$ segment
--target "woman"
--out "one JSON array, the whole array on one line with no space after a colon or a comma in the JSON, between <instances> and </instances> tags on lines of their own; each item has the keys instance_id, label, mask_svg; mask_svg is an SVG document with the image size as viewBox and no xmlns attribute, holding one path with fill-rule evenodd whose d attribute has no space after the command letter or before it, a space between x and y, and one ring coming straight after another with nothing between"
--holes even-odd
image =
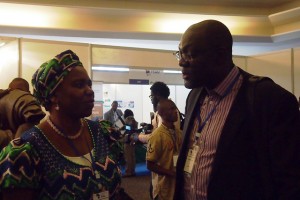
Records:
<instances>
[{"instance_id":1,"label":"woman","mask_svg":"<svg viewBox=\"0 0 300 200\"><path fill-rule=\"evenodd\" d=\"M72 199L118 199L120 188L121 173L116 163L118 158L118 145L109 137L110 124L104 121L100 122L94 122L83 118L91 115L94 102L94 93L91 87L92 83L86 71L83 67L77 55L70 50L67 50L58 55L53 59L43 64L34 74L32 82L34 90L34 95L50 114L48 118L37 126L25 132L22 137L11 142L0 154L0 181L3 195L3 199L61 199L65 200ZM111 148L117 151L112 153Z\"/></svg>"}]
</instances>

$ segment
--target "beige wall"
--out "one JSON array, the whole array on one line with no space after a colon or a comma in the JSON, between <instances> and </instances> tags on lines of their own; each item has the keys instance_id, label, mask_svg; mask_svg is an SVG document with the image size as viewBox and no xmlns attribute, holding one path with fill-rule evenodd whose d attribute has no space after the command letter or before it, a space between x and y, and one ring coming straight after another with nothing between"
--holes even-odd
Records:
<instances>
[{"instance_id":1,"label":"beige wall","mask_svg":"<svg viewBox=\"0 0 300 200\"><path fill-rule=\"evenodd\" d=\"M23 39L15 40L0 48L0 88L6 88L9 82L15 77L22 77L29 81L36 70L42 63L52 58L57 54L67 49L72 49L80 58L89 74L91 74L91 65L116 65L127 66L136 70L129 73L109 73L97 72L93 73L93 80L110 83L128 83L128 79L149 79L150 83L159 80L172 84L183 84L181 75L146 74L145 69L155 70L170 69L179 69L178 64L171 51L165 51L129 48L102 46L94 46L83 44L37 40ZM245 70L256 75L267 76L271 78L280 85L293 93L297 96L300 96L300 48L292 49L256 56L248 57L234 57L233 59L235 64ZM20 51L21 59L19 64L19 43L20 45Z\"/></svg>"},{"instance_id":2,"label":"beige wall","mask_svg":"<svg viewBox=\"0 0 300 200\"><path fill-rule=\"evenodd\" d=\"M168 69L181 70L175 57L172 51L164 51L130 48L115 47L101 46L96 46L92 48L92 65L102 65L121 66L128 67L133 70L129 72L105 72L93 71L93 81L100 81L106 83L123 83L128 84L130 79L144 79L149 80L150 84L156 81L163 81L167 84L176 85L183 85L182 74L165 74L161 72L153 73L146 73L146 70L153 71L160 71L164 69ZM233 58L235 64L243 69L246 69L246 58L239 56Z\"/></svg>"},{"instance_id":3,"label":"beige wall","mask_svg":"<svg viewBox=\"0 0 300 200\"><path fill-rule=\"evenodd\" d=\"M71 43L53 42L42 41L36 40L27 40L23 39L21 42L22 56L22 77L27 80L31 80L32 76L41 64L51 59L56 55L68 49L70 49L76 53L79 57L84 66L90 74L90 70L89 45L83 45Z\"/></svg>"},{"instance_id":4,"label":"beige wall","mask_svg":"<svg viewBox=\"0 0 300 200\"><path fill-rule=\"evenodd\" d=\"M115 65L128 66L136 68L145 68L143 67L151 68L155 68L174 69L179 68L178 63L171 51L149 50L145 49L129 48L116 47L102 46L93 46L92 51L92 61L93 65Z\"/></svg>"},{"instance_id":5,"label":"beige wall","mask_svg":"<svg viewBox=\"0 0 300 200\"><path fill-rule=\"evenodd\" d=\"M294 78L295 76L294 80L294 84L295 82L294 87L295 90L294 93L298 99L300 96L300 48L295 48L294 51Z\"/></svg>"},{"instance_id":6,"label":"beige wall","mask_svg":"<svg viewBox=\"0 0 300 200\"><path fill-rule=\"evenodd\" d=\"M285 51L281 51L268 54L250 57L247 58L247 71L250 73L261 76L265 76L269 77L275 81L278 84L287 90L293 93L293 88L294 86L292 80L293 82L292 62L291 58L292 52L291 50L283 50Z\"/></svg>"},{"instance_id":7,"label":"beige wall","mask_svg":"<svg viewBox=\"0 0 300 200\"><path fill-rule=\"evenodd\" d=\"M15 40L8 43L0 48L0 89L6 89L13 78L19 77L19 68L18 41L16 38Z\"/></svg>"}]
</instances>

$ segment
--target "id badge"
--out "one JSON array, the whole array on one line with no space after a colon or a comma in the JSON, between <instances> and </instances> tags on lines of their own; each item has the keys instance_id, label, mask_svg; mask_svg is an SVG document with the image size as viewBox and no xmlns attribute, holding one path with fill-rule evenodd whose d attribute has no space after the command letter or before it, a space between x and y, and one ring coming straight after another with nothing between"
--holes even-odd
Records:
<instances>
[{"instance_id":1,"label":"id badge","mask_svg":"<svg viewBox=\"0 0 300 200\"><path fill-rule=\"evenodd\" d=\"M185 172L191 174L193 169L197 154L199 150L199 146L195 145L192 149L189 149L187 157L185 164L184 169Z\"/></svg>"},{"instance_id":2,"label":"id badge","mask_svg":"<svg viewBox=\"0 0 300 200\"><path fill-rule=\"evenodd\" d=\"M109 200L109 192L108 191L104 191L102 192L98 192L100 193L93 194L93 196L92 200Z\"/></svg>"},{"instance_id":3,"label":"id badge","mask_svg":"<svg viewBox=\"0 0 300 200\"><path fill-rule=\"evenodd\" d=\"M178 155L173 155L173 166L176 167L178 158Z\"/></svg>"}]
</instances>

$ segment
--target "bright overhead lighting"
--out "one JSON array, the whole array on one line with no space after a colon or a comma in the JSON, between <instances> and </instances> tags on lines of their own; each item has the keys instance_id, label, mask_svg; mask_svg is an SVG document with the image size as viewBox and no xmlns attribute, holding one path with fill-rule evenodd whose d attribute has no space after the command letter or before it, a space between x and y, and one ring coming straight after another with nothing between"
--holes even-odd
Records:
<instances>
[{"instance_id":1,"label":"bright overhead lighting","mask_svg":"<svg viewBox=\"0 0 300 200\"><path fill-rule=\"evenodd\" d=\"M181 74L181 71L177 70L163 70L163 73L167 73L176 74Z\"/></svg>"},{"instance_id":2,"label":"bright overhead lighting","mask_svg":"<svg viewBox=\"0 0 300 200\"><path fill-rule=\"evenodd\" d=\"M116 67L100 66L94 66L93 65L92 70L101 71L111 71L124 72L128 72L129 70L129 68L120 67Z\"/></svg>"}]
</instances>

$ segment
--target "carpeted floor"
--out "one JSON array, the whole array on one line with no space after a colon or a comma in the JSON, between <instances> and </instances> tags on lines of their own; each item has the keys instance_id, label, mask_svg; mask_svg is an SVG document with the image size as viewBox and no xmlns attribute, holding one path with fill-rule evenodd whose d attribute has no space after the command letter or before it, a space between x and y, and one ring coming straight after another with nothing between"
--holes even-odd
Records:
<instances>
[{"instance_id":1,"label":"carpeted floor","mask_svg":"<svg viewBox=\"0 0 300 200\"><path fill-rule=\"evenodd\" d=\"M144 163L138 163L136 166L136 176L134 177L130 177L122 178L122 186L127 194L133 198L135 200L149 200L150 198L149 193L149 189L151 177L150 171L146 168L146 164ZM124 172L124 168L122 168L123 174Z\"/></svg>"}]
</instances>

